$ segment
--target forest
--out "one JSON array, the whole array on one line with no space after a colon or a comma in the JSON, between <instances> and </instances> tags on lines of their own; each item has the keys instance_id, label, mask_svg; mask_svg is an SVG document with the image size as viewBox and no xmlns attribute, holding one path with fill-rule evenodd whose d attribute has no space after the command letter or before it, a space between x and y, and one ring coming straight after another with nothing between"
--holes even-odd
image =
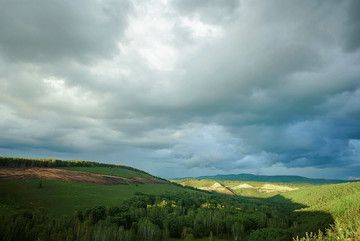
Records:
<instances>
[{"instance_id":1,"label":"forest","mask_svg":"<svg viewBox=\"0 0 360 241\"><path fill-rule=\"evenodd\" d=\"M293 237L305 235L306 231L315 231L319 228L323 230L333 221L330 215L318 212L307 213L292 211L300 206L290 203L278 205L269 201L245 199L217 194L208 195L195 193L183 192L179 193L168 193L156 196L139 193L134 197L123 202L122 206L114 207L97 206L83 211L75 210L72 217L63 217L57 220L48 218L44 209L40 209L33 212L26 211L0 220L2 240L129 240L142 240L146 241L167 240L174 238L189 240L206 237L212 241L215 237L225 240L289 240Z\"/></svg>"}]
</instances>

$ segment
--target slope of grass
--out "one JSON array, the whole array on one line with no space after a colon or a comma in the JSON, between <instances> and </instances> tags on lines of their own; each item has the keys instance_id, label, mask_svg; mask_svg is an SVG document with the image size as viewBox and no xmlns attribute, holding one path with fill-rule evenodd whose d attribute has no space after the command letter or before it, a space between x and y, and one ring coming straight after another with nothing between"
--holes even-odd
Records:
<instances>
[{"instance_id":1,"label":"slope of grass","mask_svg":"<svg viewBox=\"0 0 360 241\"><path fill-rule=\"evenodd\" d=\"M272 184L274 187L274 189L267 192L263 187L269 184L265 182L256 182L234 181L225 181L202 179L203 180L191 179L185 179L183 180L173 180L173 182L180 184L184 186L188 186L200 189L206 188L211 189L215 183L220 183L228 189L234 194L240 196L247 197L262 198L266 198L274 196L285 191L280 189L276 191L276 187L282 188L281 187L293 189L299 188L303 188L309 186L304 184L296 184L298 185L292 184L276 183ZM245 188L239 188L239 185L244 185L249 188L243 187ZM214 188L213 191L221 193L222 192Z\"/></svg>"},{"instance_id":2,"label":"slope of grass","mask_svg":"<svg viewBox=\"0 0 360 241\"><path fill-rule=\"evenodd\" d=\"M295 240L306 241L328 241L337 240L350 241L348 240L356 241L360 241L360 182L350 183L318 186L310 187L287 193L282 194L273 198L273 201L279 201L284 200L284 197L294 202L300 203L307 206L309 206L303 210L310 211L318 211L327 212L331 214L335 220L335 224L326 230L326 235L320 231L317 233L311 233L302 238L298 238Z\"/></svg>"},{"instance_id":3,"label":"slope of grass","mask_svg":"<svg viewBox=\"0 0 360 241\"><path fill-rule=\"evenodd\" d=\"M270 196L274 195L276 194L270 194L262 192L257 191L259 190L251 189L236 189L238 190L234 190L234 193L239 196L247 197L260 198L266 198Z\"/></svg>"},{"instance_id":4,"label":"slope of grass","mask_svg":"<svg viewBox=\"0 0 360 241\"><path fill-rule=\"evenodd\" d=\"M59 168L68 170L79 171L88 172L107 175L118 176L127 178L138 177L153 177L149 174L145 173L134 170L120 168L106 167L59 167Z\"/></svg>"},{"instance_id":5,"label":"slope of grass","mask_svg":"<svg viewBox=\"0 0 360 241\"><path fill-rule=\"evenodd\" d=\"M123 165L112 164L95 162L91 161L77 160L69 160L47 159L36 159L26 158L6 157L0 157L0 166L9 167L54 167L52 168L61 167L103 167L120 169L133 171L137 173L141 173L147 175L151 175L146 172L135 168Z\"/></svg>"},{"instance_id":6,"label":"slope of grass","mask_svg":"<svg viewBox=\"0 0 360 241\"><path fill-rule=\"evenodd\" d=\"M0 181L0 214L11 214L18 210L35 209L41 207L46 208L51 216L55 217L59 217L63 215L70 215L76 210L84 210L98 205L113 206L119 206L123 201L132 197L138 192L149 194L160 194L166 192L176 192L185 190L175 186L163 184L143 184L113 185L112 186L87 183L81 183L46 180L41 180L42 186L40 189L39 184L40 180L13 180L9 181Z\"/></svg>"},{"instance_id":7,"label":"slope of grass","mask_svg":"<svg viewBox=\"0 0 360 241\"><path fill-rule=\"evenodd\" d=\"M356 182L352 183L348 183L327 185L316 186L312 186L294 191L281 194L280 195L297 203L305 205L309 207L308 209L317 210L327 211L335 215L340 215L347 210L355 208L360 207L360 182ZM276 196L274 199L276 200Z\"/></svg>"}]
</instances>

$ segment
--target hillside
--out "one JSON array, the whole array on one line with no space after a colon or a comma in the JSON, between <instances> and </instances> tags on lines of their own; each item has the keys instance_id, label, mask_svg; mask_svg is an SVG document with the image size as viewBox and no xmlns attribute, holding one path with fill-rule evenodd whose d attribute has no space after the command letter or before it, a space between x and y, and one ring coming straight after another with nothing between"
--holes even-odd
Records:
<instances>
[{"instance_id":1,"label":"hillside","mask_svg":"<svg viewBox=\"0 0 360 241\"><path fill-rule=\"evenodd\" d=\"M203 176L192 178L187 177L185 178L174 178L174 180L193 179L202 180L207 179L207 180L230 181L249 181L258 182L279 183L283 183L304 184L311 184L315 185L328 184L335 184L339 183L352 182L348 180L325 179L315 179L298 176L284 175L268 176L264 175L242 174L230 174L228 175Z\"/></svg>"},{"instance_id":2,"label":"hillside","mask_svg":"<svg viewBox=\"0 0 360 241\"><path fill-rule=\"evenodd\" d=\"M84 210L98 205L113 206L120 205L123 201L132 197L137 193L151 194L155 195L170 191L178 191L184 189L170 183L166 180L155 177L143 171L131 167L83 161L65 161L49 159L31 159L0 157L0 215L3 214L15 213L22 210L35 210L40 207L45 208L48 212L50 216L57 217L64 215L70 215L76 210Z\"/></svg>"},{"instance_id":3,"label":"hillside","mask_svg":"<svg viewBox=\"0 0 360 241\"><path fill-rule=\"evenodd\" d=\"M269 201L276 203L282 203L285 199L305 206L301 210L306 212L319 211L331 214L334 219L335 224L326 230L326 235L322 232L314 233L302 238L296 239L303 241L312 241L349 240L356 241L360 240L360 182L355 182L351 183L346 183L329 185L313 186L282 194L273 197Z\"/></svg>"},{"instance_id":4,"label":"hillside","mask_svg":"<svg viewBox=\"0 0 360 241\"><path fill-rule=\"evenodd\" d=\"M81 170L86 170L93 173L95 169L91 169L90 167L99 167L96 169L96 173L105 174L111 174L123 176L128 178L128 175L135 176L148 177L152 175L144 171L131 167L123 165L119 165L104 163L100 163L91 161L77 160L70 160L46 159L17 158L11 157L0 157L0 166L7 167L47 167L67 169L74 170L79 170L78 167L82 168ZM109 169L103 169L107 167ZM90 168L90 169L85 169L85 168Z\"/></svg>"},{"instance_id":5,"label":"hillside","mask_svg":"<svg viewBox=\"0 0 360 241\"><path fill-rule=\"evenodd\" d=\"M329 185L315 186L311 186L294 191L280 194L280 195L272 198L273 200L278 201L278 198L283 199L283 198L293 201L291 202L299 203L307 207L306 210L320 210L328 212L336 216L342 216L346 210L360 210L360 182L354 182L352 183L346 183Z\"/></svg>"},{"instance_id":6,"label":"hillside","mask_svg":"<svg viewBox=\"0 0 360 241\"><path fill-rule=\"evenodd\" d=\"M285 241L298 237L304 237L307 232L314 232L307 238L301 238L297 240L336 240L330 237L345 237L337 240L353 240L360 232L360 182L317 186L295 184L207 180L198 180L192 179L170 182L134 168L123 166L82 161L65 161L48 159L40 160L36 159L0 158L0 240L110 240L147 241L214 240L223 241L227 240L264 241L272 240ZM316 235L319 229L323 232L327 229L327 235L324 239ZM181 187L187 185L203 190ZM206 191L216 191L224 194L210 193ZM238 195L253 197L262 198L245 198Z\"/></svg>"},{"instance_id":7,"label":"hillside","mask_svg":"<svg viewBox=\"0 0 360 241\"><path fill-rule=\"evenodd\" d=\"M54 180L72 182L81 182L98 184L107 185L120 185L118 184L126 185L130 183L135 183L142 184L146 183L161 184L169 184L168 182L158 179L154 177L143 177L137 176L134 172L131 178L118 175L114 175L96 174L98 173L105 172L106 168L93 167L91 168L84 168L84 170L80 170L83 168L78 168L79 171L74 170L62 169L55 168L23 167L0 167L0 180L19 180L17 179L26 180L38 179L47 180ZM108 168L110 173L111 170Z\"/></svg>"},{"instance_id":8,"label":"hillside","mask_svg":"<svg viewBox=\"0 0 360 241\"><path fill-rule=\"evenodd\" d=\"M230 195L234 195L246 197L263 198L271 197L281 193L292 191L296 190L307 186L303 184L277 183L256 182L246 181L230 181L210 180L204 179L200 180L194 179L184 179L182 180L171 180L174 182L186 186L193 187L202 190L212 191L216 192Z\"/></svg>"}]
</instances>

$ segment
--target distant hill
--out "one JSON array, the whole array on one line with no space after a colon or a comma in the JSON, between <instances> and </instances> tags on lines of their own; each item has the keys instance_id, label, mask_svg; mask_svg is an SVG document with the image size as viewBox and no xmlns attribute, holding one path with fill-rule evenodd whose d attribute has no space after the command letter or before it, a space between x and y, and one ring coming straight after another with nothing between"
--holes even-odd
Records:
<instances>
[{"instance_id":1,"label":"distant hill","mask_svg":"<svg viewBox=\"0 0 360 241\"><path fill-rule=\"evenodd\" d=\"M230 174L228 175L203 176L193 178L191 179L203 180L205 179L223 181L246 181L261 182L280 183L284 183L303 184L307 183L308 184L318 185L327 184L336 184L340 183L353 182L348 180L325 179L316 179L308 178L300 176L282 175L270 176L263 175L245 174ZM184 178L174 178L174 180L178 180L189 179L189 176Z\"/></svg>"}]
</instances>

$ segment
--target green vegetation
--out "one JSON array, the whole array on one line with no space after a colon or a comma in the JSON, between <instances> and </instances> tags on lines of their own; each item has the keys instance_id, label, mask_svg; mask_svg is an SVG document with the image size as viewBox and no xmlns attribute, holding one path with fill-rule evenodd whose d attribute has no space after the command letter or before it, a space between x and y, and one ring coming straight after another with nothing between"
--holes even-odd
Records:
<instances>
[{"instance_id":1,"label":"green vegetation","mask_svg":"<svg viewBox=\"0 0 360 241\"><path fill-rule=\"evenodd\" d=\"M233 181L223 181L204 179L200 180L194 179L184 179L182 180L173 180L171 181L182 185L188 187L193 187L201 190L214 191L220 193L232 195L236 195L245 197L262 198L266 198L274 196L281 193L286 192L292 191L301 188L309 186L308 184L295 184L273 183L273 184L262 182L255 182Z\"/></svg>"},{"instance_id":2,"label":"green vegetation","mask_svg":"<svg viewBox=\"0 0 360 241\"><path fill-rule=\"evenodd\" d=\"M277 240L290 240L294 236L305 233L308 229L309 223L301 223L296 220L306 220L309 212L292 212L299 206L290 202L282 206L265 202L217 194L207 194L185 191L180 191L153 195L136 192L135 197L126 200L115 206L96 206L86 210L75 210L73 214L53 221L43 209L16 213L12 216L0 219L0 231L3 236L3 240L134 240L144 240L149 241L168 240L172 238L184 240L206 239L237 240L248 240L267 241L269 236ZM330 216L324 213L310 212L312 224L316 221L316 226L311 229L327 227L332 220ZM287 200L282 200L283 204Z\"/></svg>"},{"instance_id":3,"label":"green vegetation","mask_svg":"<svg viewBox=\"0 0 360 241\"><path fill-rule=\"evenodd\" d=\"M278 204L283 198L287 198L294 202L301 203L307 206L303 211L309 211L316 210L326 212L331 214L335 220L335 224L327 229L325 234L321 232L310 233L305 237L297 239L303 241L316 240L320 241L341 240L353 240L360 241L360 182L355 183L348 183L332 185L315 186L306 188L297 191L281 194L282 197L278 196L272 199Z\"/></svg>"},{"instance_id":4,"label":"green vegetation","mask_svg":"<svg viewBox=\"0 0 360 241\"><path fill-rule=\"evenodd\" d=\"M160 194L169 191L181 191L179 187L163 184L140 184L118 185L104 185L88 183L67 182L50 180L42 180L42 188L39 188L39 180L12 180L8 181L0 181L0 215L9 212L13 213L17 210L33 210L39 207L45 207L51 217L59 217L63 215L70 215L76 210L84 210L98 205L113 206L120 205L123 201L132 197L138 192L153 194Z\"/></svg>"},{"instance_id":5,"label":"green vegetation","mask_svg":"<svg viewBox=\"0 0 360 241\"><path fill-rule=\"evenodd\" d=\"M250 241L273 240L284 241L294 239L300 241L360 240L360 182L316 186L312 185L282 184L251 182L204 180L183 180L173 184L142 184L130 183L126 185L104 185L89 183L34 179L30 180L0 180L0 240L126 240L130 241L189 240L235 240ZM0 158L1 167L32 167L30 166L51 167L125 177L152 177L151 175L139 170L129 167L89 162L70 161L70 164L64 161L24 159L12 159ZM224 195L211 192L212 188L228 192L232 195ZM252 198L236 196L240 194L253 197ZM180 185L191 185L192 187L184 188ZM204 186L205 190L195 190Z\"/></svg>"},{"instance_id":6,"label":"green vegetation","mask_svg":"<svg viewBox=\"0 0 360 241\"><path fill-rule=\"evenodd\" d=\"M342 215L345 209L360 209L360 182L355 182L353 183L347 183L331 185L311 186L291 192L281 194L281 196L294 202L303 204L310 207L306 209L313 210L321 210L330 212L335 215ZM279 196L272 199L278 201L280 200L276 200Z\"/></svg>"}]
</instances>

